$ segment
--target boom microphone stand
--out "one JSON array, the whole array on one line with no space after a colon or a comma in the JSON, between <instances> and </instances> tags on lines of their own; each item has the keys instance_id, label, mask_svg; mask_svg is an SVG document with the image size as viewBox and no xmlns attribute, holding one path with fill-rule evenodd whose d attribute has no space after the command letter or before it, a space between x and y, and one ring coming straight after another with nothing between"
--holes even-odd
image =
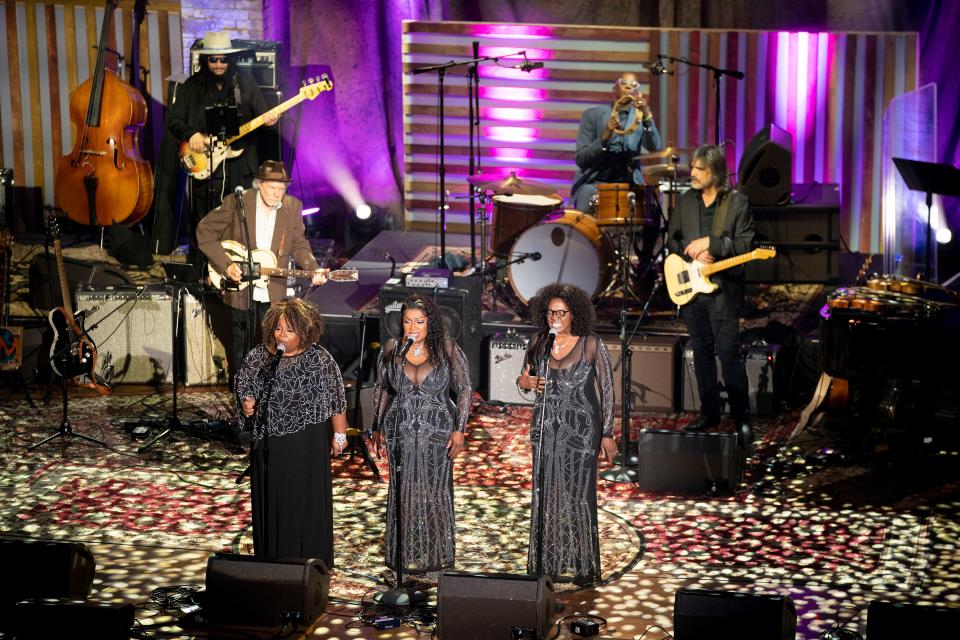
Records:
<instances>
[{"instance_id":1,"label":"boom microphone stand","mask_svg":"<svg viewBox=\"0 0 960 640\"><path fill-rule=\"evenodd\" d=\"M707 64L696 63L684 57L679 58L661 54L656 54L659 61L665 60L676 63L681 63L691 67L701 68L712 72L714 77L715 97L715 144L719 145L722 138L721 133L721 126L720 81L723 76L728 76L741 81L746 75L741 71L733 69L723 69Z\"/></svg>"},{"instance_id":2,"label":"boom microphone stand","mask_svg":"<svg viewBox=\"0 0 960 640\"><path fill-rule=\"evenodd\" d=\"M543 577L543 546L544 512L543 489L544 474L543 465L543 452L545 437L545 416L547 411L548 389L550 365L550 351L552 340L545 338L546 347L542 359L542 368L544 380L544 390L542 396L542 404L540 416L540 435L535 464L535 468L538 506L537 513L537 525L535 535L536 550L535 557L535 574Z\"/></svg>"}]
</instances>

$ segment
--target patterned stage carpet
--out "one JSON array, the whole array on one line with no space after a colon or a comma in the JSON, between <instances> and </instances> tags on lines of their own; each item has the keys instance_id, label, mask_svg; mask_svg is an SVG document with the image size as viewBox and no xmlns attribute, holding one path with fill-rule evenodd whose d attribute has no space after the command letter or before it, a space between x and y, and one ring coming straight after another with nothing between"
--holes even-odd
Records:
<instances>
[{"instance_id":1,"label":"patterned stage carpet","mask_svg":"<svg viewBox=\"0 0 960 640\"><path fill-rule=\"evenodd\" d=\"M954 466L927 461L915 471L881 466L814 466L802 464L802 453L816 449L824 434L806 433L802 441L780 446L797 421L796 412L756 423L761 457L774 456L766 464L752 463L742 491L723 497L646 494L633 485L600 482L600 529L604 583L647 578L697 584L784 585L958 599L957 574L960 491ZM70 398L70 420L76 432L105 440L106 449L71 438L59 438L28 453L27 446L56 431L62 415L56 393L49 405L35 410L5 391L0 408L0 525L5 533L99 544L112 543L186 552L251 551L248 482L236 483L247 463L241 446L224 442L225 428L207 432L212 438L177 431L141 455L123 426L144 415L164 418L171 398L157 395ZM526 429L531 409L513 406L506 411L478 404L468 432L468 449L455 466L459 569L523 572L528 538L530 463ZM383 522L387 484L377 484L361 459L342 458L334 462L336 565L330 595L352 603L381 585L385 567L382 554ZM230 418L230 397L223 392L190 390L180 396L180 415L188 425L199 417ZM692 416L644 415L634 417L633 432L641 428L676 428ZM558 586L573 596L573 585Z\"/></svg>"}]
</instances>

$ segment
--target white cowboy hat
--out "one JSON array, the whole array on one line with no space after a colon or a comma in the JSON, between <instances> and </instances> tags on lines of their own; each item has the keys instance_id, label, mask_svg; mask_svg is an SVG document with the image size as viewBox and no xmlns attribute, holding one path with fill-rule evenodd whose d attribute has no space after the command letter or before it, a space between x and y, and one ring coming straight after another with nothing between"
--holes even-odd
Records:
<instances>
[{"instance_id":1,"label":"white cowboy hat","mask_svg":"<svg viewBox=\"0 0 960 640\"><path fill-rule=\"evenodd\" d=\"M197 52L202 55L224 55L247 50L242 47L234 47L231 40L229 32L224 31L218 31L214 32L206 32L202 42L202 48Z\"/></svg>"}]
</instances>

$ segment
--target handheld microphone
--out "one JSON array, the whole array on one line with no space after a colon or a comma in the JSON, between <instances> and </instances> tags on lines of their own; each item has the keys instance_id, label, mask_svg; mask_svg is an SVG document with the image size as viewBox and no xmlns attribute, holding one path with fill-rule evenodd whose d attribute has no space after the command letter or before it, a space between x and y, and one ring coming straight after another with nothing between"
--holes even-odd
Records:
<instances>
[{"instance_id":1,"label":"handheld microphone","mask_svg":"<svg viewBox=\"0 0 960 640\"><path fill-rule=\"evenodd\" d=\"M237 199L241 199L243 195L244 189L242 186L237 186L234 191L234 193Z\"/></svg>"},{"instance_id":2,"label":"handheld microphone","mask_svg":"<svg viewBox=\"0 0 960 640\"><path fill-rule=\"evenodd\" d=\"M649 63L644 66L650 71L652 75L656 76L661 75L674 75L674 70L668 67L663 64L662 60L658 59L655 63Z\"/></svg>"},{"instance_id":3,"label":"handheld microphone","mask_svg":"<svg viewBox=\"0 0 960 640\"><path fill-rule=\"evenodd\" d=\"M551 327L545 342L544 357L545 359L549 357L550 350L558 333L558 331L555 327Z\"/></svg>"},{"instance_id":4,"label":"handheld microphone","mask_svg":"<svg viewBox=\"0 0 960 640\"><path fill-rule=\"evenodd\" d=\"M415 341L419 334L411 334L407 336L407 337L403 345L397 355L398 359L403 359L408 351Z\"/></svg>"},{"instance_id":5,"label":"handheld microphone","mask_svg":"<svg viewBox=\"0 0 960 640\"><path fill-rule=\"evenodd\" d=\"M521 63L513 66L511 68L520 70L528 73L535 69L539 69L544 67L544 63L542 61L538 61L532 62L528 60L523 60L525 61Z\"/></svg>"},{"instance_id":6,"label":"handheld microphone","mask_svg":"<svg viewBox=\"0 0 960 640\"><path fill-rule=\"evenodd\" d=\"M287 347L283 342L277 344L276 352L272 359L270 363L270 371L271 375L275 373Z\"/></svg>"},{"instance_id":7,"label":"handheld microphone","mask_svg":"<svg viewBox=\"0 0 960 640\"><path fill-rule=\"evenodd\" d=\"M542 256L540 252L532 252L534 253L530 254L530 258L534 261L539 261L542 257Z\"/></svg>"}]
</instances>

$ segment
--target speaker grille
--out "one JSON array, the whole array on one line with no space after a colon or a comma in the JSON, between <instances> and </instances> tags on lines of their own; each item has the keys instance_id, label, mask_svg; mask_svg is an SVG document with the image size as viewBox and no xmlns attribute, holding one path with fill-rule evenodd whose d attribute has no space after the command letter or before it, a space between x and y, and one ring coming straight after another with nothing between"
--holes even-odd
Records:
<instances>
[{"instance_id":1,"label":"speaker grille","mask_svg":"<svg viewBox=\"0 0 960 640\"><path fill-rule=\"evenodd\" d=\"M136 291L87 290L77 292L77 310L88 311L85 323L86 330L97 346L100 367L108 367L100 372L110 383L134 383L143 384L172 383L172 312L172 297L165 291L146 292L138 296Z\"/></svg>"}]
</instances>

